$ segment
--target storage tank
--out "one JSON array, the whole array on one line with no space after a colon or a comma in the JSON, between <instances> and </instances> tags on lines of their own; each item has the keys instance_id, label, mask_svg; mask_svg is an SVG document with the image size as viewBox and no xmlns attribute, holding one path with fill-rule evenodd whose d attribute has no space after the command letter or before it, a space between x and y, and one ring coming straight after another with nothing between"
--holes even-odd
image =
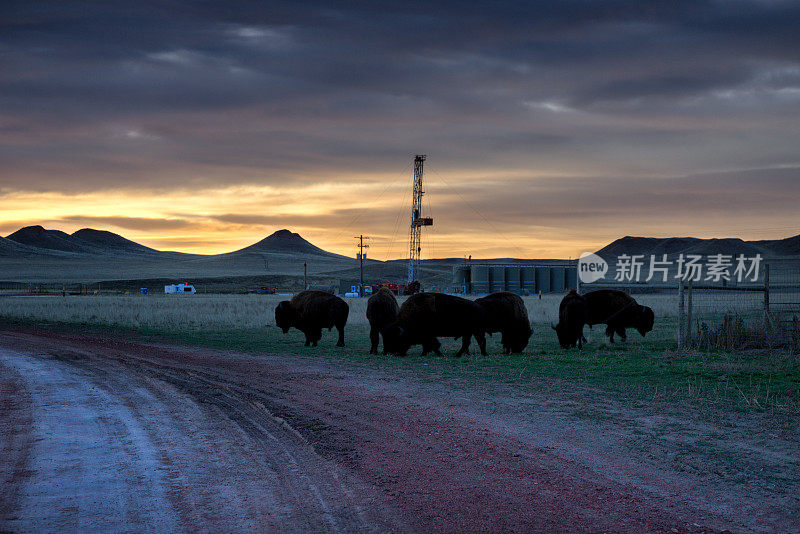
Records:
<instances>
[{"instance_id":1,"label":"storage tank","mask_svg":"<svg viewBox=\"0 0 800 534\"><path fill-rule=\"evenodd\" d=\"M565 290L573 289L577 289L578 282L577 267L573 266L565 268Z\"/></svg>"},{"instance_id":2,"label":"storage tank","mask_svg":"<svg viewBox=\"0 0 800 534\"><path fill-rule=\"evenodd\" d=\"M466 286L468 292L469 288L469 275L470 273L469 266L463 265L457 265L453 267L453 285L456 286L462 287Z\"/></svg>"},{"instance_id":3,"label":"storage tank","mask_svg":"<svg viewBox=\"0 0 800 534\"><path fill-rule=\"evenodd\" d=\"M536 284L535 291L538 292L546 293L550 292L550 271L549 267L535 267L535 280Z\"/></svg>"},{"instance_id":4,"label":"storage tank","mask_svg":"<svg viewBox=\"0 0 800 534\"><path fill-rule=\"evenodd\" d=\"M531 266L524 266L520 268L520 280L522 289L527 291L531 293L535 293L536 289L535 267Z\"/></svg>"},{"instance_id":5,"label":"storage tank","mask_svg":"<svg viewBox=\"0 0 800 534\"><path fill-rule=\"evenodd\" d=\"M520 267L516 266L509 266L505 268L506 290L511 292L518 293L521 287L521 272Z\"/></svg>"},{"instance_id":6,"label":"storage tank","mask_svg":"<svg viewBox=\"0 0 800 534\"><path fill-rule=\"evenodd\" d=\"M473 265L471 268L471 272L472 292L479 294L487 294L489 291L489 267L485 265Z\"/></svg>"},{"instance_id":7,"label":"storage tank","mask_svg":"<svg viewBox=\"0 0 800 534\"><path fill-rule=\"evenodd\" d=\"M505 268L502 266L490 266L490 292L505 291Z\"/></svg>"},{"instance_id":8,"label":"storage tank","mask_svg":"<svg viewBox=\"0 0 800 534\"><path fill-rule=\"evenodd\" d=\"M551 266L550 269L550 291L557 293L563 293L565 289L564 287L565 281L565 268L558 266Z\"/></svg>"}]
</instances>

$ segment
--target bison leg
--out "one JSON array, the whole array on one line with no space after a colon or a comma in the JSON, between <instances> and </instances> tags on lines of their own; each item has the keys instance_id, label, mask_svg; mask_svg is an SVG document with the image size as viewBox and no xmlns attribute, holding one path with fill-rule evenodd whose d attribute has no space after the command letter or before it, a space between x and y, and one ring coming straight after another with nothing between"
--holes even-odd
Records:
<instances>
[{"instance_id":1,"label":"bison leg","mask_svg":"<svg viewBox=\"0 0 800 534\"><path fill-rule=\"evenodd\" d=\"M311 346L312 338L312 336L310 332L306 331L304 331L305 338L305 342L304 346Z\"/></svg>"},{"instance_id":2,"label":"bison leg","mask_svg":"<svg viewBox=\"0 0 800 534\"><path fill-rule=\"evenodd\" d=\"M613 335L614 337L614 328L610 325L606 327L605 335L609 337L609 342L613 344L614 342Z\"/></svg>"},{"instance_id":3,"label":"bison leg","mask_svg":"<svg viewBox=\"0 0 800 534\"><path fill-rule=\"evenodd\" d=\"M345 347L344 336L344 331L347 320L348 313L347 311L336 318L335 325L339 334L336 346L339 347ZM376 335L377 338L377 332Z\"/></svg>"},{"instance_id":4,"label":"bison leg","mask_svg":"<svg viewBox=\"0 0 800 534\"><path fill-rule=\"evenodd\" d=\"M522 350L517 348L520 344L518 341L519 338L514 333L510 332L503 332L502 344L504 349L504 354L522 353Z\"/></svg>"},{"instance_id":5,"label":"bison leg","mask_svg":"<svg viewBox=\"0 0 800 534\"><path fill-rule=\"evenodd\" d=\"M469 355L469 349L471 341L472 335L470 332L469 334L465 334L461 336L462 342L462 346L455 355L455 357L460 357L465 354Z\"/></svg>"},{"instance_id":6,"label":"bison leg","mask_svg":"<svg viewBox=\"0 0 800 534\"><path fill-rule=\"evenodd\" d=\"M369 336L371 344L369 354L377 354L378 352L379 334L379 330L373 326L370 330Z\"/></svg>"},{"instance_id":7,"label":"bison leg","mask_svg":"<svg viewBox=\"0 0 800 534\"><path fill-rule=\"evenodd\" d=\"M322 328L318 328L311 332L311 345L312 347L316 347L322 336Z\"/></svg>"},{"instance_id":8,"label":"bison leg","mask_svg":"<svg viewBox=\"0 0 800 534\"><path fill-rule=\"evenodd\" d=\"M626 341L627 337L625 328L623 327L616 327L616 332L619 336L622 341Z\"/></svg>"},{"instance_id":9,"label":"bison leg","mask_svg":"<svg viewBox=\"0 0 800 534\"><path fill-rule=\"evenodd\" d=\"M486 347L486 340L485 336L483 332L479 332L475 334L475 338L478 344L480 351L483 356L487 356Z\"/></svg>"},{"instance_id":10,"label":"bison leg","mask_svg":"<svg viewBox=\"0 0 800 534\"><path fill-rule=\"evenodd\" d=\"M339 347L343 347L345 346L344 337L344 326L342 325L341 327L337 325L337 329L339 334L336 346Z\"/></svg>"}]
</instances>

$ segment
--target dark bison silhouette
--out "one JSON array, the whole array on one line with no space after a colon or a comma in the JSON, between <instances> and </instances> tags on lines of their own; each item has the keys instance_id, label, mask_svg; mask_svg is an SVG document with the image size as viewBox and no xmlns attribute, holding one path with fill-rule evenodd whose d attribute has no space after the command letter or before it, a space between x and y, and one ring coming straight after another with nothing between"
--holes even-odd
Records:
<instances>
[{"instance_id":1,"label":"dark bison silhouette","mask_svg":"<svg viewBox=\"0 0 800 534\"><path fill-rule=\"evenodd\" d=\"M556 332L561 347L567 349L577 345L580 349L585 339L583 336L583 328L587 319L586 300L573 289L565 295L559 306L559 323L553 327Z\"/></svg>"},{"instance_id":2,"label":"dark bison silhouette","mask_svg":"<svg viewBox=\"0 0 800 534\"><path fill-rule=\"evenodd\" d=\"M387 287L382 287L374 294L369 299L367 303L366 316L370 325L370 354L378 354L379 333L387 326L396 320L400 309L394 294ZM384 355L386 352L386 344L384 340Z\"/></svg>"},{"instance_id":3,"label":"dark bison silhouette","mask_svg":"<svg viewBox=\"0 0 800 534\"><path fill-rule=\"evenodd\" d=\"M485 332L491 335L496 332L500 332L504 354L521 353L527 345L531 335L531 328L526 307L521 297L511 292L496 292L481 298L476 299L475 302L480 305L483 311Z\"/></svg>"},{"instance_id":4,"label":"dark bison silhouette","mask_svg":"<svg viewBox=\"0 0 800 534\"><path fill-rule=\"evenodd\" d=\"M287 333L292 326L305 334L305 346L316 346L321 337L323 328L332 329L335 325L339 334L336 346L344 347L344 330L349 312L349 305L338 297L327 292L314 290L306 290L297 294L289 301L281 301L275 309L275 318L277 326Z\"/></svg>"},{"instance_id":5,"label":"dark bison silhouette","mask_svg":"<svg viewBox=\"0 0 800 534\"><path fill-rule=\"evenodd\" d=\"M624 341L627 337L626 328L635 328L643 337L654 328L654 314L651 308L638 304L634 298L620 290L606 289L589 292L581 296L571 289L561 302L559 309L559 324L554 326L561 346L567 348L576 344L580 347L583 340L582 330L584 325L607 324L605 333L609 338L610 343L614 343L614 333Z\"/></svg>"},{"instance_id":6,"label":"dark bison silhouette","mask_svg":"<svg viewBox=\"0 0 800 534\"><path fill-rule=\"evenodd\" d=\"M403 356L412 345L422 344L422 356L432 351L440 356L438 336L461 338L462 346L454 356L459 357L468 352L472 336L476 338L482 354L486 355L486 343L483 327L483 310L477 303L463 298L434 292L413 294L403 304L395 321L382 330L385 352Z\"/></svg>"}]
</instances>

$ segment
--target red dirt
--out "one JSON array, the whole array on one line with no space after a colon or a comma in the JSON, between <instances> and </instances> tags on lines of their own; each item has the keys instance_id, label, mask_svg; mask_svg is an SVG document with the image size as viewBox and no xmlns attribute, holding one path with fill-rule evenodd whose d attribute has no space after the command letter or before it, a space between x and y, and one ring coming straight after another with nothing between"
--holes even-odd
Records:
<instances>
[{"instance_id":1,"label":"red dirt","mask_svg":"<svg viewBox=\"0 0 800 534\"><path fill-rule=\"evenodd\" d=\"M0 505L0 529L24 530L70 526L108 527L105 508L85 505L86 499L65 507L59 488L38 479L48 440L56 439L29 421L50 403L76 402L98 422L105 445L87 448L79 439L62 456L66 462L80 457L91 470L90 456L108 454L108 463L126 482L115 489L126 513L111 526L135 531L151 527L212 530L514 532L661 532L714 531L693 523L700 517L717 528L726 523L607 476L593 468L538 446L536 436L502 430L514 422L491 420L477 410L448 402L439 389L393 381L375 371L342 369L332 363L272 355L254 356L62 334L0 331L0 391L0 433L12 437L1 441L0 481L6 502ZM92 493L73 473L65 472L70 492ZM56 383L64 390L77 387L74 397L60 398L53 389ZM43 369L54 370L48 386L38 378Z\"/></svg>"}]
</instances>

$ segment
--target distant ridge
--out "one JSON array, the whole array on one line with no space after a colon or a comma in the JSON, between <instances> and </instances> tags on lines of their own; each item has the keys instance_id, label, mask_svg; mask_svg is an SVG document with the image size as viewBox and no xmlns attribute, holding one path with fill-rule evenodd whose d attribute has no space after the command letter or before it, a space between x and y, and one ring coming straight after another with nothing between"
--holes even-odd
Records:
<instances>
[{"instance_id":1,"label":"distant ridge","mask_svg":"<svg viewBox=\"0 0 800 534\"><path fill-rule=\"evenodd\" d=\"M765 257L788 256L800 255L800 235L778 240L746 241L736 238L722 238L704 239L689 237L656 238L627 236L616 240L599 250L597 254L603 257L617 257L623 254L633 255L692 254L706 255L721 254L731 255L742 254L749 256L760 254Z\"/></svg>"},{"instance_id":2,"label":"distant ridge","mask_svg":"<svg viewBox=\"0 0 800 534\"><path fill-rule=\"evenodd\" d=\"M196 258L204 256L161 251L147 247L109 231L86 228L77 231L70 235L60 230L48 230L38 224L19 229L5 238L0 237L0 257L9 257L39 255L53 255L67 257L76 255L93 256L102 256L106 255L121 256L161 257L192 256ZM206 256L210 258L221 256L236 256L268 253L289 254L302 254L344 259L351 258L326 251L310 243L298 234L282 228L258 242L233 252Z\"/></svg>"}]
</instances>

